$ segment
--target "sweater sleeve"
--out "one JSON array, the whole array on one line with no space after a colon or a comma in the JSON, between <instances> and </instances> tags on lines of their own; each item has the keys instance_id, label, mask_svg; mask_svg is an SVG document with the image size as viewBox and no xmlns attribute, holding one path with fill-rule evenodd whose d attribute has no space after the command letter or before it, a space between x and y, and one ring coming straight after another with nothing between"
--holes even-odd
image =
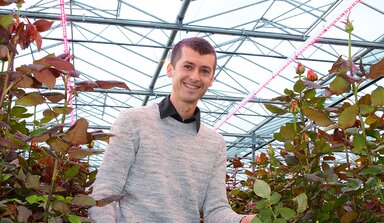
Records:
<instances>
[{"instance_id":1,"label":"sweater sleeve","mask_svg":"<svg viewBox=\"0 0 384 223\"><path fill-rule=\"evenodd\" d=\"M203 209L205 222L210 223L239 223L244 215L240 215L233 211L230 206L227 198L226 191L225 175L226 171L226 148L223 140L222 139L221 148L219 152L218 152L214 167L213 167L209 181L204 204Z\"/></svg>"},{"instance_id":2,"label":"sweater sleeve","mask_svg":"<svg viewBox=\"0 0 384 223\"><path fill-rule=\"evenodd\" d=\"M94 185L93 191L91 196L97 200L113 195L118 195L123 194L123 189L126 183L127 177L132 164L138 147L136 134L133 126L132 119L130 119L130 112L122 111L118 117L111 130L112 136L108 145L104 153L103 159L98 171ZM103 207L98 207L94 206L89 209L89 215L91 219L98 223L109 223L118 222L119 214L117 211L117 202L113 202Z\"/></svg>"}]
</instances>

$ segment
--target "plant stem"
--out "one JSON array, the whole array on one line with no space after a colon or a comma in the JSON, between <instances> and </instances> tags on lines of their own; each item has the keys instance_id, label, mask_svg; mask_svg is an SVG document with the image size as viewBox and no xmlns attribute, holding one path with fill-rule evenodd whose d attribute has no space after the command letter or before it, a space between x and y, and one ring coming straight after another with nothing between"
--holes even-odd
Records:
<instances>
[{"instance_id":1,"label":"plant stem","mask_svg":"<svg viewBox=\"0 0 384 223\"><path fill-rule=\"evenodd\" d=\"M3 176L3 168L5 167L1 166L0 169L0 194L2 194L2 190Z\"/></svg>"},{"instance_id":2,"label":"plant stem","mask_svg":"<svg viewBox=\"0 0 384 223\"><path fill-rule=\"evenodd\" d=\"M352 53L351 36L351 32L348 32L348 50L349 48L348 55L348 60L350 72L351 77L353 74L353 70ZM362 134L364 138L365 140L366 138L365 123L360 111L360 109L359 108L358 115L361 126ZM358 94L357 96L358 91L358 87L353 81L352 85L355 103L358 107ZM370 154L370 152L367 146L365 146L366 151L368 158L368 159L369 164L372 164L372 160Z\"/></svg>"},{"instance_id":3,"label":"plant stem","mask_svg":"<svg viewBox=\"0 0 384 223\"><path fill-rule=\"evenodd\" d=\"M5 73L5 77L3 85L3 90L1 95L0 102L1 109L3 108L5 97L8 91L7 91L9 79L9 73L8 71L12 71L13 67L14 53L8 53L7 55L8 61L8 65L6 75Z\"/></svg>"},{"instance_id":4,"label":"plant stem","mask_svg":"<svg viewBox=\"0 0 384 223\"><path fill-rule=\"evenodd\" d=\"M68 100L69 102L68 95L68 75L62 77L64 82L64 112L62 116L61 124L64 124L65 123L66 113L66 109L68 106Z\"/></svg>"},{"instance_id":5,"label":"plant stem","mask_svg":"<svg viewBox=\"0 0 384 223\"><path fill-rule=\"evenodd\" d=\"M52 178L49 193L47 201L45 208L44 217L44 222L48 222L47 221L49 210L49 208L51 203L52 195L55 189L55 183L57 178L58 172L58 168L59 162L57 158L55 158L53 173L52 174Z\"/></svg>"}]
</instances>

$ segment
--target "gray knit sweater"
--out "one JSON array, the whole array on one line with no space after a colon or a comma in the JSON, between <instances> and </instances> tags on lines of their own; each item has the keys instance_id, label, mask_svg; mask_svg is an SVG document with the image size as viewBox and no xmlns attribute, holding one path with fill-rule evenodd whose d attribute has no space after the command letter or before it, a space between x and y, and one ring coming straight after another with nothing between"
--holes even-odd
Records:
<instances>
[{"instance_id":1,"label":"gray knit sweater","mask_svg":"<svg viewBox=\"0 0 384 223\"><path fill-rule=\"evenodd\" d=\"M225 177L226 163L226 149L223 137L208 127L201 125L199 132L196 132L196 122L188 123L182 123L170 117L160 119L159 107L156 103L149 106L124 110L119 116L111 130L114 135L111 139L98 172L92 196L97 200L109 195L123 194L127 195L117 203L112 203L103 207L91 207L89 216L98 223L131 222L185 223L189 222L200 223L200 215L202 211L206 223L238 223L243 216L233 212L228 203L226 195Z\"/></svg>"}]
</instances>

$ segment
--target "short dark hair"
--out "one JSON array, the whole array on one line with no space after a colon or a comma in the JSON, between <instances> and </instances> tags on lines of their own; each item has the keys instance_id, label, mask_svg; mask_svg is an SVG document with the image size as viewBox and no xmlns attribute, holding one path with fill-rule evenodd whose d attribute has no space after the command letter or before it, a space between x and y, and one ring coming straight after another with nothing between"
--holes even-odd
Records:
<instances>
[{"instance_id":1,"label":"short dark hair","mask_svg":"<svg viewBox=\"0 0 384 223\"><path fill-rule=\"evenodd\" d=\"M175 67L177 62L181 57L182 49L184 47L188 47L196 51L201 55L205 55L210 54L214 55L215 59L215 61L213 69L213 73L215 72L217 61L217 56L215 51L212 45L206 40L200 37L190 37L192 38L187 38L183 39L180 41L173 47L170 61L173 66Z\"/></svg>"}]
</instances>

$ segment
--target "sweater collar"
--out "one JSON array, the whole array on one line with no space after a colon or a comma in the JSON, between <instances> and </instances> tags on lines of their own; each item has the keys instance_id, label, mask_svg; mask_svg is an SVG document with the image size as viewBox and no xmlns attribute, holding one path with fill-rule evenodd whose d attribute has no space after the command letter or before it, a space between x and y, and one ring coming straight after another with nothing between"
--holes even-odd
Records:
<instances>
[{"instance_id":1,"label":"sweater collar","mask_svg":"<svg viewBox=\"0 0 384 223\"><path fill-rule=\"evenodd\" d=\"M160 118L163 119L169 116L181 122L186 123L190 123L196 121L196 128L197 132L199 131L201 122L200 117L200 110L197 106L192 117L188 119L183 121L181 117L178 113L171 101L170 99L170 95L169 95L163 99L159 104Z\"/></svg>"}]
</instances>

